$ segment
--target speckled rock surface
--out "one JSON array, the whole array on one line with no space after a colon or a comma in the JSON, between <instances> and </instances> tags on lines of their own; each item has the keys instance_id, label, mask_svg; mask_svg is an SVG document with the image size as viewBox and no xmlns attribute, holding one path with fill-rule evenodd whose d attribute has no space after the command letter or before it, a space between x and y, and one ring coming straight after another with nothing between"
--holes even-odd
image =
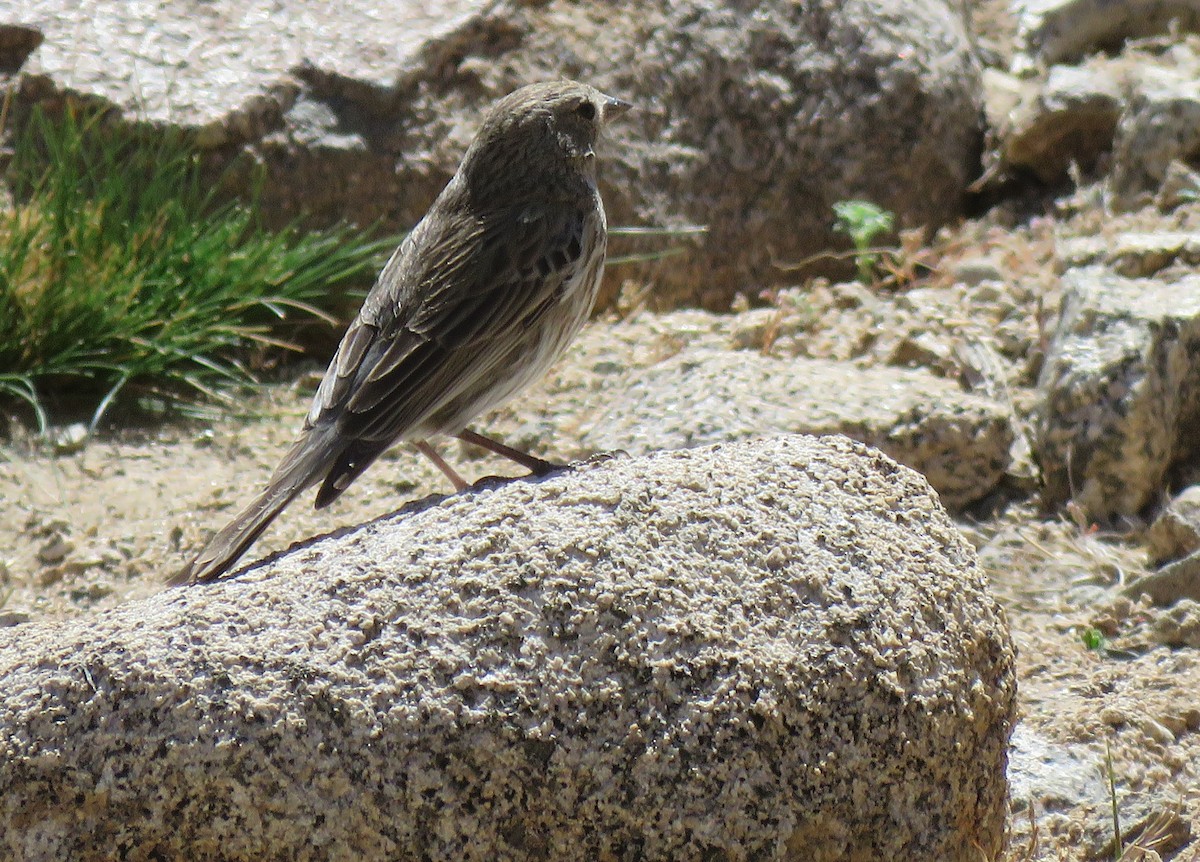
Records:
<instances>
[{"instance_id":1,"label":"speckled rock surface","mask_svg":"<svg viewBox=\"0 0 1200 862\"><path fill-rule=\"evenodd\" d=\"M389 87L398 69L427 41L453 28L472 11L486 5L485 0L393 0L387 3L350 0L233 0L163 3L140 0L90 4L84 16L76 0L20 0L0 0L0 18L33 26L46 40L28 59L24 71L31 75L48 77L58 88L101 97L142 120L198 127L224 124L231 112L269 96L284 83L295 97L293 70L308 65L336 68L370 86Z\"/></svg>"},{"instance_id":2,"label":"speckled rock surface","mask_svg":"<svg viewBox=\"0 0 1200 862\"><path fill-rule=\"evenodd\" d=\"M970 550L920 476L845 438L781 437L759 442L601 462L543 479L477 488L300 548L225 583L165 592L91 619L56 625L32 623L0 633L0 856L17 860L184 858L195 860L842 859L972 860L999 851L1004 821L1006 747L1015 709L1014 657L1005 621Z\"/></svg>"},{"instance_id":3,"label":"speckled rock surface","mask_svg":"<svg viewBox=\"0 0 1200 862\"><path fill-rule=\"evenodd\" d=\"M1160 498L1169 469L1196 449L1194 429L1200 414L1200 276L1190 275L1174 281L1124 278L1098 266L1067 271L1060 317L1039 382L1036 448L1048 502L1074 501L1084 515L1096 519L1138 515L1144 507Z\"/></svg>"},{"instance_id":4,"label":"speckled rock surface","mask_svg":"<svg viewBox=\"0 0 1200 862\"><path fill-rule=\"evenodd\" d=\"M987 495L1000 482L1008 465L1013 433L1005 407L980 395L964 392L956 383L925 371L886 367L863 368L850 362L765 356L757 351L733 352L691 348L647 369L635 369L621 384L613 384L607 410L584 436L584 443L596 451L621 450L639 454L661 449L675 449L777 433L843 434L876 447L902 463L924 474L949 508L959 508Z\"/></svg>"},{"instance_id":5,"label":"speckled rock surface","mask_svg":"<svg viewBox=\"0 0 1200 862\"><path fill-rule=\"evenodd\" d=\"M1024 814L1032 804L1040 811L1057 811L1075 806L1084 801L1098 805L1107 800L1107 787L1103 779L1105 774L1102 761L1083 759L1077 751L1047 738L1025 724L1019 724L1012 732L1008 772L1014 810Z\"/></svg>"},{"instance_id":6,"label":"speckled rock surface","mask_svg":"<svg viewBox=\"0 0 1200 862\"><path fill-rule=\"evenodd\" d=\"M1200 63L1182 70L1152 69L1143 70L1142 79L1117 129L1113 146L1113 163L1110 181L1111 200L1115 207L1133 209L1145 203L1159 191L1173 162L1188 162L1200 147L1200 83L1196 79Z\"/></svg>"},{"instance_id":7,"label":"speckled rock surface","mask_svg":"<svg viewBox=\"0 0 1200 862\"><path fill-rule=\"evenodd\" d=\"M1183 231L1158 231L1154 232L1113 232L1108 235L1073 238L1058 243L1057 256L1063 268L1073 268L1096 264L1103 265L1123 276L1134 278L1151 276L1173 265L1184 268L1200 266L1200 233Z\"/></svg>"},{"instance_id":8,"label":"speckled rock surface","mask_svg":"<svg viewBox=\"0 0 1200 862\"><path fill-rule=\"evenodd\" d=\"M1180 559L1200 549L1200 485L1192 485L1175 495L1157 515L1147 531L1146 540L1149 560L1153 566Z\"/></svg>"},{"instance_id":9,"label":"speckled rock surface","mask_svg":"<svg viewBox=\"0 0 1200 862\"><path fill-rule=\"evenodd\" d=\"M600 152L606 206L612 225L709 225L687 255L625 269L657 284L657 304L701 303L724 310L736 292L789 279L776 265L849 243L832 232L832 203L869 194L907 225L941 225L961 214L982 143L979 72L958 5L943 0L823 0L801 4L772 0L748 12L744 4L702 0L638 0L616 6L575 0L430 3L215 0L201 4L100 3L96 16L80 16L67 0L32 0L24 17L44 25L47 41L30 59L20 102L53 101L67 91L103 96L127 115L195 127L205 147L249 151L269 168L262 199L281 214L410 228L452 174L488 103L529 81L566 76L585 79L638 106L614 126ZM615 253L640 249L624 239Z\"/></svg>"},{"instance_id":10,"label":"speckled rock surface","mask_svg":"<svg viewBox=\"0 0 1200 862\"><path fill-rule=\"evenodd\" d=\"M1196 183L1189 163L1200 145L1200 37L1176 32L1200 25L1200 2L1193 0L1178 3L1135 0L1039 0L1025 4L1024 22L1043 20L1029 9L1044 6L1048 27L1047 57L1017 54L1014 72L988 68L983 77L990 150L984 155L989 181L1032 175L1047 183L1063 181L1073 170L1076 176L1106 175L1105 205L1120 211L1134 211L1155 199L1165 210L1189 204ZM1137 41L1137 35L1178 33Z\"/></svg>"},{"instance_id":11,"label":"speckled rock surface","mask_svg":"<svg viewBox=\"0 0 1200 862\"><path fill-rule=\"evenodd\" d=\"M1054 66L1048 71L1045 82L1017 81L995 70L988 70L989 114L1000 140L1000 154L1006 166L1031 172L1045 182L1055 182L1066 176L1072 163L1092 169L1102 154L1111 150L1114 132L1124 106L1123 97L1117 78L1099 61L1086 66ZM1004 105L1006 93L1013 103L1009 110L990 110L998 102Z\"/></svg>"},{"instance_id":12,"label":"speckled rock surface","mask_svg":"<svg viewBox=\"0 0 1200 862\"><path fill-rule=\"evenodd\" d=\"M1084 55L1129 39L1167 32L1169 28L1200 29L1200 4L1195 0L1017 0L1013 4L1018 14L1018 42L1022 52L1018 59L1025 67L1040 63L1048 64L1077 59Z\"/></svg>"},{"instance_id":13,"label":"speckled rock surface","mask_svg":"<svg viewBox=\"0 0 1200 862\"><path fill-rule=\"evenodd\" d=\"M1134 599L1144 596L1157 606L1164 607L1174 606L1185 600L1200 602L1200 551L1166 564L1159 569L1135 579L1121 590L1124 596Z\"/></svg>"}]
</instances>

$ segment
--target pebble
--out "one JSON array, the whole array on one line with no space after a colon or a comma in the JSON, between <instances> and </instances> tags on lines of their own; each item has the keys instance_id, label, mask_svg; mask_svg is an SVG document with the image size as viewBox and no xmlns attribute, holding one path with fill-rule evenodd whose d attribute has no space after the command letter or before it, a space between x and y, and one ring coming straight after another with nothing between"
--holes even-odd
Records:
<instances>
[{"instance_id":1,"label":"pebble","mask_svg":"<svg viewBox=\"0 0 1200 862\"><path fill-rule=\"evenodd\" d=\"M87 426L82 423L75 423L65 427L50 429L48 436L54 451L56 455L65 455L77 453L85 447L89 436Z\"/></svg>"},{"instance_id":2,"label":"pebble","mask_svg":"<svg viewBox=\"0 0 1200 862\"><path fill-rule=\"evenodd\" d=\"M1170 729L1152 718L1146 717L1140 721L1140 727L1145 734L1154 741L1163 745L1170 745L1176 743L1176 736Z\"/></svg>"},{"instance_id":3,"label":"pebble","mask_svg":"<svg viewBox=\"0 0 1200 862\"><path fill-rule=\"evenodd\" d=\"M965 258L956 263L952 269L954 280L973 288L986 282L1004 282L1004 274L996 262L989 257Z\"/></svg>"},{"instance_id":4,"label":"pebble","mask_svg":"<svg viewBox=\"0 0 1200 862\"><path fill-rule=\"evenodd\" d=\"M68 554L72 552L75 547L73 542L60 534L54 534L37 552L38 559L45 565L55 565L62 562Z\"/></svg>"}]
</instances>

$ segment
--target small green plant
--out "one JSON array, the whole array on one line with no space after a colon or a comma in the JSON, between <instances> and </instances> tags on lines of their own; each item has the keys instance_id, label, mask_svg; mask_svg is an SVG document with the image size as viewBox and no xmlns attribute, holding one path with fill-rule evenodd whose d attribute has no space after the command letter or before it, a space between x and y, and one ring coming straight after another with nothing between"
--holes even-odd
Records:
<instances>
[{"instance_id":1,"label":"small green plant","mask_svg":"<svg viewBox=\"0 0 1200 862\"><path fill-rule=\"evenodd\" d=\"M344 298L339 288L370 276L394 238L372 240L346 227L305 233L293 227L275 233L261 227L256 196L248 205L216 202L212 183L205 183L198 155L183 135L112 133L101 116L67 109L57 118L36 110L16 140L7 178L12 200L0 205L0 399L25 401L44 430L52 403L90 412L93 427L117 401L151 400L170 406L190 405L253 379L245 363L253 348L294 347L284 339L300 320L331 319L328 310Z\"/></svg>"},{"instance_id":2,"label":"small green plant","mask_svg":"<svg viewBox=\"0 0 1200 862\"><path fill-rule=\"evenodd\" d=\"M1087 627L1082 630L1080 637L1085 648L1091 651L1100 653L1105 651L1109 645L1108 640L1100 630L1094 627Z\"/></svg>"},{"instance_id":3,"label":"small green plant","mask_svg":"<svg viewBox=\"0 0 1200 862\"><path fill-rule=\"evenodd\" d=\"M865 284L871 284L879 254L871 249L876 239L892 230L894 223L894 214L869 201L861 200L847 200L834 203L833 208L836 218L834 230L848 236L855 248L854 257L860 281Z\"/></svg>"}]
</instances>

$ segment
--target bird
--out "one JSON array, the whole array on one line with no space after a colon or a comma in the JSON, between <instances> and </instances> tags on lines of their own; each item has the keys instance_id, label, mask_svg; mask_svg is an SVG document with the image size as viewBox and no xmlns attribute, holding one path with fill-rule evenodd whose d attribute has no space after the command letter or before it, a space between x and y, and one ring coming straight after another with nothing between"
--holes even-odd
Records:
<instances>
[{"instance_id":1,"label":"bird","mask_svg":"<svg viewBox=\"0 0 1200 862\"><path fill-rule=\"evenodd\" d=\"M315 509L327 507L388 448L400 441L409 441L440 468L459 492L468 486L428 443L429 438L449 434L514 460L540 475L559 466L469 430L466 425L540 377L567 348L592 311L604 270L608 225L597 184L596 143L603 129L632 106L587 84L565 80L526 85L498 100L488 109L455 174L381 270L355 319L350 323L318 387L301 432L261 492L205 545L198 555L167 581L174 585L208 582L223 578L282 510L303 492L316 485Z\"/></svg>"}]
</instances>

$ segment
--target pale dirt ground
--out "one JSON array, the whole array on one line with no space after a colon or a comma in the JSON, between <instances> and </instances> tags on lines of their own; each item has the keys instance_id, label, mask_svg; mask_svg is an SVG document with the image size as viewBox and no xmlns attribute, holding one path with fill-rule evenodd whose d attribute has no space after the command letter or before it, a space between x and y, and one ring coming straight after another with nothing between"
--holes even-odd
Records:
<instances>
[{"instance_id":1,"label":"pale dirt ground","mask_svg":"<svg viewBox=\"0 0 1200 862\"><path fill-rule=\"evenodd\" d=\"M511 405L475 426L549 458L568 459L585 455L577 440L602 415L608 390L624 368L656 362L698 337L731 347L735 343L774 352L923 366L943 374L982 371L981 389L1011 405L1016 427L1025 428L1040 357L1057 299L1054 240L1065 235L1111 235L1121 230L1200 230L1196 209L1164 215L1151 211L1115 218L1103 214L1096 195L1086 190L1057 202L1011 203L938 238L921 257L935 269L916 286L872 289L811 285L776 298L777 316L709 316L693 311L663 318L643 311L596 320L558 367ZM1034 483L1018 480L991 508L960 518L1009 616L1018 652L1020 720L1027 729L1100 763L1108 745L1126 840L1155 819L1162 859L1200 859L1200 653L1156 644L1152 631L1161 609L1121 606L1118 587L1146 567L1139 524L1116 536L1038 509ZM312 396L315 368L262 391L244 404L245 416L104 433L73 454L60 454L21 434L0 441L0 623L90 615L153 592L263 483L290 443ZM391 451L327 511L313 512L307 499L297 500L246 558L251 562L315 536L386 514L415 498L451 491L439 472L407 446ZM1102 846L1112 833L1107 802L1038 813L1041 827L1031 830L1027 806L1015 799L1006 861L1113 858ZM983 49L1002 55L1010 48L1012 23L1002 2L972 3ZM985 256L997 261L1006 276L1003 292L969 290L953 283L955 262ZM520 473L520 469L447 440L438 447L469 479ZM1079 632L1096 622L1115 633L1108 654L1088 651Z\"/></svg>"}]
</instances>

